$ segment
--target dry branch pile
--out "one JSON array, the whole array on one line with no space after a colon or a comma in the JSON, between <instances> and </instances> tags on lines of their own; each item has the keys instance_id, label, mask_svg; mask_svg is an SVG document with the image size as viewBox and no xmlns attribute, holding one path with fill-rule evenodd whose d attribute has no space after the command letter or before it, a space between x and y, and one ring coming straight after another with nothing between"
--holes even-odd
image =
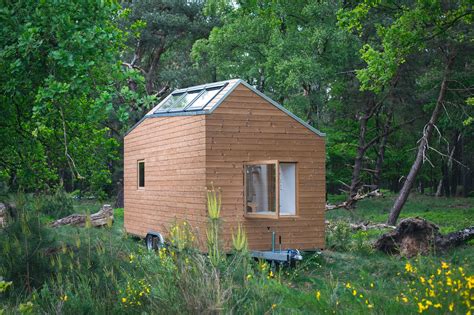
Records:
<instances>
[{"instance_id":1,"label":"dry branch pile","mask_svg":"<svg viewBox=\"0 0 474 315\"><path fill-rule=\"evenodd\" d=\"M474 238L474 226L444 235L439 232L438 226L422 218L417 217L415 218L408 218L401 221L395 230L383 235L375 242L374 247L379 250L391 254L399 254L408 257L412 257L421 254L428 254L434 251L444 250L461 245Z\"/></svg>"},{"instance_id":2,"label":"dry branch pile","mask_svg":"<svg viewBox=\"0 0 474 315\"><path fill-rule=\"evenodd\" d=\"M84 226L89 218L91 226L98 227L106 225L113 222L114 218L113 213L113 209L111 205L105 204L97 213L91 214L88 219L87 215L81 214L73 214L64 218L59 219L55 221L50 225L53 227L57 227L66 225Z\"/></svg>"}]
</instances>

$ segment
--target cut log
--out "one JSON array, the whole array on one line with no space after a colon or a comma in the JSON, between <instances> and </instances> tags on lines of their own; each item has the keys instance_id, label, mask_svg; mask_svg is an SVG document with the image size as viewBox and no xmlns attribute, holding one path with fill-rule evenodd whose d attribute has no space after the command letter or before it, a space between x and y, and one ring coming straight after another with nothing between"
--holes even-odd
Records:
<instances>
[{"instance_id":1,"label":"cut log","mask_svg":"<svg viewBox=\"0 0 474 315\"><path fill-rule=\"evenodd\" d=\"M350 210L353 203L369 197L379 197L383 196L379 189L377 189L364 194L360 192L359 192L350 200L348 200L336 205L326 204L326 211L334 210L335 209L344 208Z\"/></svg>"},{"instance_id":2,"label":"cut log","mask_svg":"<svg viewBox=\"0 0 474 315\"><path fill-rule=\"evenodd\" d=\"M0 228L5 228L7 224L8 218L8 208L6 204L2 203L0 203Z\"/></svg>"},{"instance_id":3,"label":"cut log","mask_svg":"<svg viewBox=\"0 0 474 315\"><path fill-rule=\"evenodd\" d=\"M98 212L90 215L89 217L90 225L94 227L100 227L109 224L113 223L114 218L113 213L113 209L111 205L105 204ZM71 215L57 220L52 223L50 227L57 227L67 225L81 226L85 226L88 220L88 216L83 214L73 214Z\"/></svg>"},{"instance_id":4,"label":"cut log","mask_svg":"<svg viewBox=\"0 0 474 315\"><path fill-rule=\"evenodd\" d=\"M389 254L398 254L407 257L412 257L419 254L426 255L434 251L445 250L462 244L474 238L474 226L455 232L444 235L439 232L439 227L432 223L422 218L417 217L415 218L408 218L401 221L395 230L381 236L374 244L374 248Z\"/></svg>"}]
</instances>

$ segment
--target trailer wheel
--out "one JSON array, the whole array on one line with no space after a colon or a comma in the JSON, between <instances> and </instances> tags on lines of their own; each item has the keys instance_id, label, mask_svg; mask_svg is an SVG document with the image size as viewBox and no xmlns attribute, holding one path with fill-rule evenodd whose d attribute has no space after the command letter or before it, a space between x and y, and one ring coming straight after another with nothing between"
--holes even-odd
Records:
<instances>
[{"instance_id":1,"label":"trailer wheel","mask_svg":"<svg viewBox=\"0 0 474 315\"><path fill-rule=\"evenodd\" d=\"M151 251L155 249L156 237L148 233L145 239L145 243L148 250Z\"/></svg>"},{"instance_id":2,"label":"trailer wheel","mask_svg":"<svg viewBox=\"0 0 474 315\"><path fill-rule=\"evenodd\" d=\"M145 244L148 250L150 251L154 250L158 250L162 247L164 246L164 240L161 234L159 233L153 232L151 232L147 234L145 240Z\"/></svg>"}]
</instances>

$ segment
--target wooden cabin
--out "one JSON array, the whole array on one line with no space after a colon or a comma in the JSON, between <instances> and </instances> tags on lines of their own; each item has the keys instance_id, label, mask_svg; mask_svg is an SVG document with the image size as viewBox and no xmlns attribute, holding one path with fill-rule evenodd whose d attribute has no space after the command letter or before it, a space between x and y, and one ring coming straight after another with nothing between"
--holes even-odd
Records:
<instances>
[{"instance_id":1,"label":"wooden cabin","mask_svg":"<svg viewBox=\"0 0 474 315\"><path fill-rule=\"evenodd\" d=\"M271 248L272 232L276 232L277 246L280 240L282 249L293 248L303 250L323 249L325 238L325 145L324 134L309 125L244 81L236 79L176 90L149 112L126 136L124 142L124 185L125 228L128 233L143 237L150 231L159 231L166 236L170 225L177 220L186 220L194 227L203 247L205 243L207 218L206 199L206 187L213 185L221 190L222 201L223 239L227 249L231 246L232 235L241 221L248 236L250 250L267 250Z\"/></svg>"}]
</instances>

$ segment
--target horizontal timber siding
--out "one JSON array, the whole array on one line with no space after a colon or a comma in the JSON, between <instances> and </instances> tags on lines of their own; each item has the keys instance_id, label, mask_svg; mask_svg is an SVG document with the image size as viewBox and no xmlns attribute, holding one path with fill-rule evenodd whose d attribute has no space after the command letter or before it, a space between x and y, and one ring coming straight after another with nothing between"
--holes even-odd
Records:
<instances>
[{"instance_id":1,"label":"horizontal timber siding","mask_svg":"<svg viewBox=\"0 0 474 315\"><path fill-rule=\"evenodd\" d=\"M182 116L147 118L124 138L124 204L125 210L124 219L125 229L129 233L143 237L151 230L162 232L166 236L170 226L176 219L186 220L197 229L199 234L206 234L201 230L206 221L204 215L206 210L205 179L205 115ZM137 189L137 160L145 160L145 189Z\"/></svg>"},{"instance_id":2,"label":"horizontal timber siding","mask_svg":"<svg viewBox=\"0 0 474 315\"><path fill-rule=\"evenodd\" d=\"M325 147L324 138L320 137L298 122L243 85L239 85L211 115L206 116L206 181L209 186L211 182L222 190L222 217L224 226L222 230L224 243L228 249L231 243L231 236L240 221L244 224L249 240L249 248L256 250L267 250L271 248L271 231L276 231L277 239L282 236L282 248L294 248L310 250L324 247L325 181ZM269 160L296 161L298 173L298 217L274 219L248 218L244 216L244 162L260 161Z\"/></svg>"}]
</instances>

